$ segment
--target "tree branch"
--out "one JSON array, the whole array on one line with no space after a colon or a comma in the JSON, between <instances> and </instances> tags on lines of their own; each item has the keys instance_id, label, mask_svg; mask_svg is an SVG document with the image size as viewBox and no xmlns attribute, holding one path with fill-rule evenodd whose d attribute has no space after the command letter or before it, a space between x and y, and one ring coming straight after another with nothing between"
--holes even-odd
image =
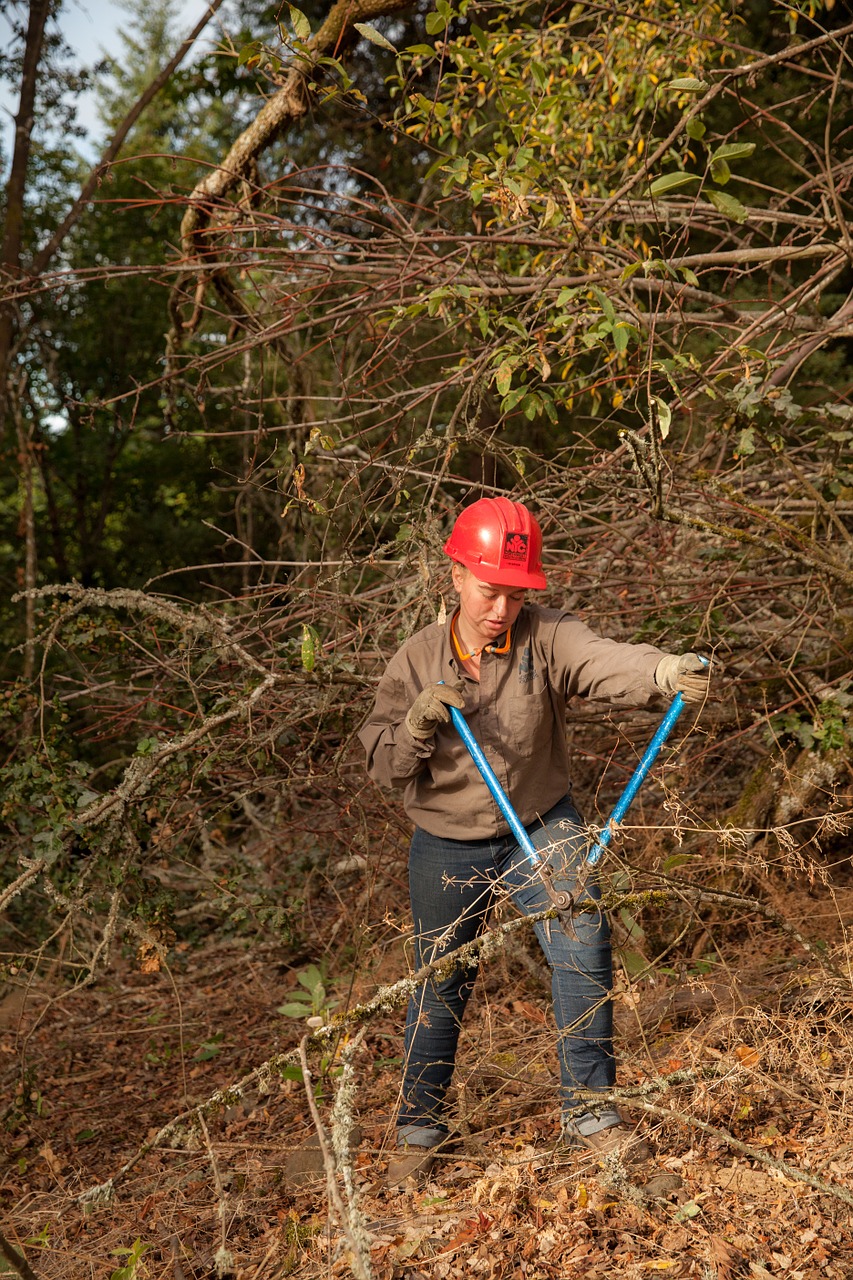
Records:
<instances>
[{"instance_id":1,"label":"tree branch","mask_svg":"<svg viewBox=\"0 0 853 1280\"><path fill-rule=\"evenodd\" d=\"M212 209L249 174L251 167L287 124L305 113L307 106L304 90L306 65L336 49L346 30L355 22L398 12L410 6L411 0L337 0L319 28L306 43L307 57L291 67L281 88L264 103L254 120L233 143L224 161L197 184L189 199L189 206L182 221L181 236L183 251L187 259L197 258L202 252L198 238L202 232Z\"/></svg>"},{"instance_id":2,"label":"tree branch","mask_svg":"<svg viewBox=\"0 0 853 1280\"><path fill-rule=\"evenodd\" d=\"M460 968L475 967L498 953L514 935L541 921L555 919L558 914L554 907L499 923L471 941L388 986L382 987L366 1000L339 1014L304 1038L299 1047L273 1055L228 1088L217 1090L204 1101L174 1118L143 1144L108 1181L86 1190L78 1197L82 1203L99 1203L110 1200L119 1184L151 1149L165 1145L198 1124L198 1117L231 1106L253 1087L268 1094L272 1078L286 1068L301 1062L302 1045L328 1051L344 1033L368 1023L376 1016L389 1013L403 1005L431 978L443 979ZM755 909L768 920L781 924L785 932L801 943L812 957L849 985L849 980L832 967L812 944L773 911L757 900L717 891L708 891L692 886L671 886L637 894L609 895L601 900L581 902L575 908L578 912L633 910L665 904L677 889L678 895L698 902L706 900Z\"/></svg>"}]
</instances>

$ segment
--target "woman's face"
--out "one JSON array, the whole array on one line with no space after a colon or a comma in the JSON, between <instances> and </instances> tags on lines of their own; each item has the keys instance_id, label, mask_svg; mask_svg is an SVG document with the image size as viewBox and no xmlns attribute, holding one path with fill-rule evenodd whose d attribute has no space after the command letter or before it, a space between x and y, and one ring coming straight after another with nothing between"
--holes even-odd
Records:
<instances>
[{"instance_id":1,"label":"woman's face","mask_svg":"<svg viewBox=\"0 0 853 1280\"><path fill-rule=\"evenodd\" d=\"M525 600L525 590L481 581L465 566L454 564L452 568L453 584L459 596L460 608L460 630L465 643L478 647L494 643L517 619Z\"/></svg>"}]
</instances>

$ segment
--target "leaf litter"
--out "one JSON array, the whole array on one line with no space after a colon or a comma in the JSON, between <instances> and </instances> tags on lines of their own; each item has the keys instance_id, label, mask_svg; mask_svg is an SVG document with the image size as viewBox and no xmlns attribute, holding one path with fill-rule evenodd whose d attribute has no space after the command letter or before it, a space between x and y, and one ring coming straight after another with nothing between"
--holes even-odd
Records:
<instances>
[{"instance_id":1,"label":"leaf litter","mask_svg":"<svg viewBox=\"0 0 853 1280\"><path fill-rule=\"evenodd\" d=\"M703 998L660 1008L661 982L617 1000L620 1086L640 1092L649 1078L676 1070L688 1081L654 1096L662 1105L646 1119L657 1154L642 1173L601 1170L587 1155L559 1152L556 1079L547 987L531 965L510 954L489 961L466 1019L454 1096L457 1143L426 1185L388 1191L383 1176L392 1138L402 1014L383 1014L367 1029L355 1109L361 1140L354 1157L354 1184L369 1243L369 1273L378 1280L449 1280L458 1276L572 1280L644 1276L847 1280L853 1271L850 1205L832 1191L853 1195L853 1119L845 1105L851 1049L849 994L827 986L818 974L790 965L780 992L778 955L771 966L760 950L739 959L739 999L724 1007L696 982ZM56 999L48 986L33 987L0 1033L0 1058L7 1097L0 1182L5 1233L41 1280L111 1280L137 1248L134 1280L193 1280L220 1275L224 1257L235 1280L353 1275L353 1261L339 1223L329 1211L324 1176L291 1186L284 1175L285 1158L313 1135L302 1081L276 1077L267 1093L234 1098L205 1120L208 1141L192 1125L140 1157L109 1203L82 1205L80 1194L108 1179L176 1114L226 1087L299 1037L299 1026L277 1012L301 965L284 946L256 952L236 939L171 954L168 971L142 971L129 957L117 962L106 981ZM328 1120L337 1077L334 1059L319 1073L318 1106ZM406 971L401 948L384 958L388 976ZM368 977L353 983L349 999L365 998L373 989ZM762 1165L726 1141L726 1134L772 1162ZM820 1178L828 1191L788 1176L792 1168ZM698 1132L681 1121L692 1113L710 1128Z\"/></svg>"}]
</instances>

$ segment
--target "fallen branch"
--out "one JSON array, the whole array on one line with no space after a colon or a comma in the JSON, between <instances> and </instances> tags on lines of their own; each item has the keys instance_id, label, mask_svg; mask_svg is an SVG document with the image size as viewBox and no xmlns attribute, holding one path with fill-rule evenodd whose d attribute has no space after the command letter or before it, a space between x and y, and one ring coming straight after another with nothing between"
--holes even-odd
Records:
<instances>
[{"instance_id":1,"label":"fallen branch","mask_svg":"<svg viewBox=\"0 0 853 1280\"><path fill-rule=\"evenodd\" d=\"M831 975L849 987L853 984L853 978L849 972L845 973L832 964L819 946L813 943L791 924L775 909L755 898L747 897L721 890L713 890L678 886L679 895L696 902L707 902L741 908L760 915L796 942Z\"/></svg>"},{"instance_id":2,"label":"fallen branch","mask_svg":"<svg viewBox=\"0 0 853 1280\"><path fill-rule=\"evenodd\" d=\"M697 1080L744 1074L743 1070L732 1070L710 1065L700 1070L680 1069L669 1074L646 1081L639 1085L610 1090L605 1093L599 1090L577 1090L578 1099L594 1101L598 1104L604 1101L613 1103L628 1102L651 1115L681 1123L720 1141L754 1161L760 1163L784 1176L804 1183L823 1193L833 1196L853 1206L853 1194L845 1188L828 1182L816 1175L803 1170L737 1139L727 1129L702 1120L680 1109L665 1107L647 1100L647 1094L665 1092L676 1085L695 1084Z\"/></svg>"},{"instance_id":3,"label":"fallen branch","mask_svg":"<svg viewBox=\"0 0 853 1280\"><path fill-rule=\"evenodd\" d=\"M557 915L554 908L533 915L504 922L442 958L424 966L415 973L379 990L373 997L343 1013L339 1014L304 1038L305 1045L325 1049L336 1042L343 1031L362 1025L381 1012L389 1012L403 1005L427 978L447 976L460 967L470 967L500 950L504 939L544 919L552 919ZM185 1134L188 1127L198 1125L198 1117L232 1106L253 1086L263 1094L269 1093L271 1077L300 1062L299 1047L272 1056L231 1086L216 1091L203 1102L174 1118L138 1148L137 1152L106 1182L85 1190L78 1198L81 1203L109 1202L118 1185L149 1151Z\"/></svg>"},{"instance_id":4,"label":"fallen branch","mask_svg":"<svg viewBox=\"0 0 853 1280\"><path fill-rule=\"evenodd\" d=\"M216 1272L217 1277L233 1273L233 1257L227 1247L226 1217L227 1213L227 1193L224 1186L215 1153L203 1115L199 1115L199 1120L213 1175L217 1198L217 1215L220 1225L220 1246L215 1256Z\"/></svg>"},{"instance_id":5,"label":"fallen branch","mask_svg":"<svg viewBox=\"0 0 853 1280\"><path fill-rule=\"evenodd\" d=\"M817 1176L759 1150L734 1137L728 1130L711 1124L683 1111L664 1107L637 1097L636 1105L650 1114L679 1122L719 1140L748 1158L790 1178L810 1186L814 1189L838 1199L853 1206L853 1193L838 1185L832 1184Z\"/></svg>"}]
</instances>

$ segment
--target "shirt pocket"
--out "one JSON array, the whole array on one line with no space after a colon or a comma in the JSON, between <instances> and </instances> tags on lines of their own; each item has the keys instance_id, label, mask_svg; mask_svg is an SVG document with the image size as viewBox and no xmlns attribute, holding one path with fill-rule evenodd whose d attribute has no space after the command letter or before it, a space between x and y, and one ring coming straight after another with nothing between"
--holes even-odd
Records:
<instances>
[{"instance_id":1,"label":"shirt pocket","mask_svg":"<svg viewBox=\"0 0 853 1280\"><path fill-rule=\"evenodd\" d=\"M509 722L507 736L513 744L517 757L530 758L549 749L553 737L554 715L548 687L544 682L534 681L528 692L511 696L508 701Z\"/></svg>"}]
</instances>

